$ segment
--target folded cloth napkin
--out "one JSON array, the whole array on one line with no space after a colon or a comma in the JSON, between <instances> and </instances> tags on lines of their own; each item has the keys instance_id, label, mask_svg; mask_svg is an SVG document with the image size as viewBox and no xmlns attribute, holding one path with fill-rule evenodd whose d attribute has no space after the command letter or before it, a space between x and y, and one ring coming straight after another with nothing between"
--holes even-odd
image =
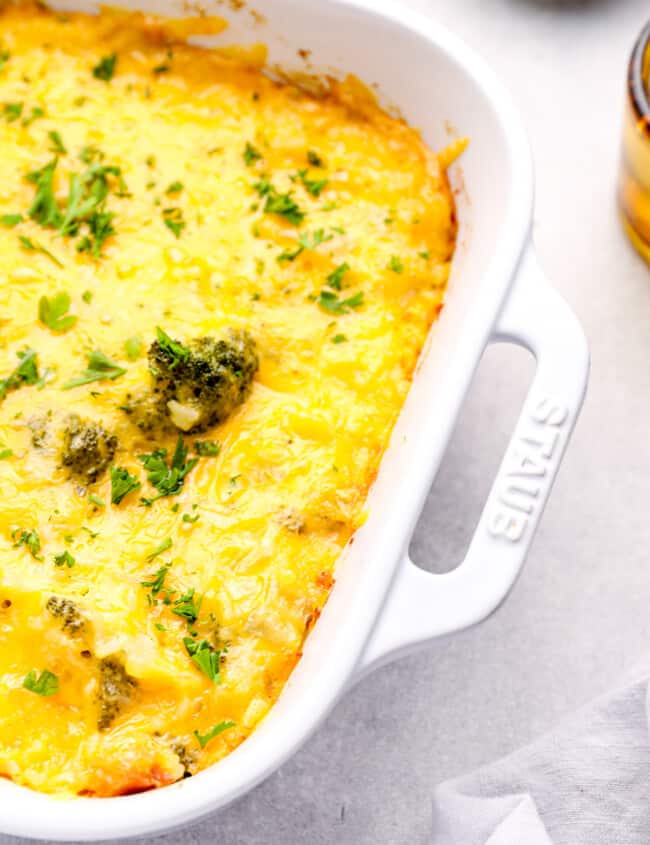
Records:
<instances>
[{"instance_id":1,"label":"folded cloth napkin","mask_svg":"<svg viewBox=\"0 0 650 845\"><path fill-rule=\"evenodd\" d=\"M632 680L563 721L559 727L533 744L471 774L443 784L435 792L433 845L650 845L650 720L648 691L650 679L650 664L638 668Z\"/></svg>"}]
</instances>

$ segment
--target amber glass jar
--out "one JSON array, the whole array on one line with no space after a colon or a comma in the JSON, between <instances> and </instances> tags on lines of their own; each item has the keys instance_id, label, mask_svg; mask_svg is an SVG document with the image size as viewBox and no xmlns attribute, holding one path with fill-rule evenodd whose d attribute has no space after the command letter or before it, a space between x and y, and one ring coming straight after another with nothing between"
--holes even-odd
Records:
<instances>
[{"instance_id":1,"label":"amber glass jar","mask_svg":"<svg viewBox=\"0 0 650 845\"><path fill-rule=\"evenodd\" d=\"M650 263L650 22L642 32L633 50L629 65L623 135L623 145L619 189L619 202L625 228L633 244L645 259Z\"/></svg>"}]
</instances>

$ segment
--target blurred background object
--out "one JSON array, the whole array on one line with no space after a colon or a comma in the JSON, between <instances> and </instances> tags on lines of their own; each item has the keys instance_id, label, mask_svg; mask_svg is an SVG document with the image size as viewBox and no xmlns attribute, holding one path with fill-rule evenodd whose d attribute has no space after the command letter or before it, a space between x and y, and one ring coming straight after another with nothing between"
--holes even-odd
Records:
<instances>
[{"instance_id":1,"label":"blurred background object","mask_svg":"<svg viewBox=\"0 0 650 845\"><path fill-rule=\"evenodd\" d=\"M649 92L650 70L650 22L640 34L630 58L623 132L623 144L619 190L619 200L625 228L633 244L646 260L650 262L650 111Z\"/></svg>"}]
</instances>

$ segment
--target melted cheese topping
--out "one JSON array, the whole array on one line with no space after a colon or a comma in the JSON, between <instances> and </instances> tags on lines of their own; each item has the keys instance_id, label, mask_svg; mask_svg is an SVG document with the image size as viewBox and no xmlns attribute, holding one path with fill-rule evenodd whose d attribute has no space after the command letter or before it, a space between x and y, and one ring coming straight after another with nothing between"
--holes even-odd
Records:
<instances>
[{"instance_id":1,"label":"melted cheese topping","mask_svg":"<svg viewBox=\"0 0 650 845\"><path fill-rule=\"evenodd\" d=\"M163 785L212 764L242 742L275 701L298 658L307 631L327 599L337 557L364 517L364 501L404 399L427 331L440 310L455 239L454 210L444 171L454 154L433 155L412 128L382 112L359 82L334 83L322 98L263 76L252 55L210 52L182 44L183 28L151 17L104 11L99 17L54 14L35 7L9 6L0 14L0 215L22 215L22 223L2 216L0 230L0 375L10 376L24 348L36 351L40 384L11 384L0 407L0 774L36 789L59 794L111 795ZM179 341L244 328L254 337L261 362L249 397L222 425L184 440L192 458L196 439L220 442L219 456L201 456L179 492L145 507L139 497L155 495L138 455L163 447L173 450L177 435L143 434L124 411L125 396L146 394L151 381L146 354L159 326ZM53 182L58 208L66 208L69 175L86 171L95 147L95 163L120 168L123 184L112 174L105 208L115 215L100 258L79 250L85 229L63 235L28 216L38 186L25 177L59 156ZM119 440L113 462L139 478L142 488L112 505L110 471L84 487L61 464L62 433L71 412L100 424ZM114 719L98 729L103 665L121 666L130 678ZM126 372L114 378L61 389L84 370L92 350L100 350ZM39 319L39 300L69 293L75 325L56 331ZM220 650L218 684L191 659L183 639L192 636L212 654ZM265 211L264 179L295 202L304 219ZM172 612L188 589L201 602L195 623ZM44 669L56 676L58 691L46 696L23 685L32 669L48 690ZM51 598L70 600L77 624L53 612ZM143 352L130 361L124 345L135 336ZM165 594L148 586L163 565ZM327 277L345 263L340 292ZM209 729L224 722L235 724L207 741ZM108 80L92 71L108 55ZM164 222L168 215L185 225L176 232Z\"/></svg>"}]
</instances>

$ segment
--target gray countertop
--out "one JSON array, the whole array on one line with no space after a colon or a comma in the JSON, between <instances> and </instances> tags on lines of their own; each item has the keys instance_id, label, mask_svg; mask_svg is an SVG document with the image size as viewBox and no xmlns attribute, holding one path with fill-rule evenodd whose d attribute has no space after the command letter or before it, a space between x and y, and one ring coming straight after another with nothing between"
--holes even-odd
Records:
<instances>
[{"instance_id":1,"label":"gray countertop","mask_svg":"<svg viewBox=\"0 0 650 845\"><path fill-rule=\"evenodd\" d=\"M647 0L409 0L409 4L441 20L481 52L511 89L529 131L537 170L535 237L545 270L582 320L591 345L593 370L585 407L524 573L504 606L482 626L383 668L363 681L345 697L311 741L275 775L236 804L189 829L151 840L156 845L336 843L342 845L426 842L431 830L431 794L435 784L508 752L553 725L562 716L604 690L647 649L650 642L650 533L648 472L650 464L650 271L629 247L620 229L614 198L626 60L633 41L650 12ZM527 355L511 346L488 351L414 538L412 550L417 561L428 568L443 568L460 559L511 430L533 367ZM0 836L0 845L24 841Z\"/></svg>"}]
</instances>

